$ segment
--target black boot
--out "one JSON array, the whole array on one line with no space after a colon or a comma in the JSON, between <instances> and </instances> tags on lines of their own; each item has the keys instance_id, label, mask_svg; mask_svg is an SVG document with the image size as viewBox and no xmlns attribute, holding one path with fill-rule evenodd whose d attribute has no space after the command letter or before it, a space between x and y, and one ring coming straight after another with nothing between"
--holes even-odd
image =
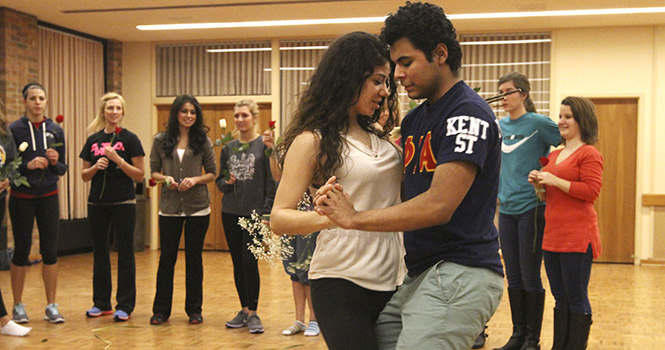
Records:
<instances>
[{"instance_id":1,"label":"black boot","mask_svg":"<svg viewBox=\"0 0 665 350\"><path fill-rule=\"evenodd\" d=\"M526 336L525 341L520 350L540 350L540 338L543 315L544 307L545 294L544 290L540 292L525 292L526 306Z\"/></svg>"},{"instance_id":2,"label":"black boot","mask_svg":"<svg viewBox=\"0 0 665 350\"><path fill-rule=\"evenodd\" d=\"M483 348L486 342L486 338L489 336L485 333L485 329L488 327L486 325L483 330L478 336L474 342L472 349L479 349Z\"/></svg>"},{"instance_id":3,"label":"black boot","mask_svg":"<svg viewBox=\"0 0 665 350\"><path fill-rule=\"evenodd\" d=\"M553 345L552 350L564 350L567 342L568 337L569 321L568 323L569 313L569 309L560 309L554 308L554 328Z\"/></svg>"},{"instance_id":4,"label":"black boot","mask_svg":"<svg viewBox=\"0 0 665 350\"><path fill-rule=\"evenodd\" d=\"M567 344L564 349L567 350L582 350L586 349L592 321L591 314L583 314L570 312L569 317L569 332Z\"/></svg>"},{"instance_id":5,"label":"black boot","mask_svg":"<svg viewBox=\"0 0 665 350\"><path fill-rule=\"evenodd\" d=\"M512 335L508 341L503 347L494 349L495 350L520 350L525 341L526 335L526 311L525 292L522 290L508 288L508 292L513 326L513 331Z\"/></svg>"}]
</instances>

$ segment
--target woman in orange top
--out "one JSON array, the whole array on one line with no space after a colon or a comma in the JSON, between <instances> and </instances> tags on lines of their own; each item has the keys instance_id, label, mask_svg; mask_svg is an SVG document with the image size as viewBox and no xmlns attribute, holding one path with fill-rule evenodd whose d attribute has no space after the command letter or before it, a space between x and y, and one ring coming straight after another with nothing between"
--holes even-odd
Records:
<instances>
[{"instance_id":1,"label":"woman in orange top","mask_svg":"<svg viewBox=\"0 0 665 350\"><path fill-rule=\"evenodd\" d=\"M590 277L592 259L600 256L601 246L597 218L593 203L598 196L602 185L603 157L593 145L598 140L598 128L594 105L589 99L578 97L567 97L562 101L558 123L564 147L549 154L549 164L540 171L534 170L529 175L529 180L538 190L544 187L548 203L545 210L546 223L543 241L543 252L546 270L552 293L556 301L554 311L554 334L553 349L586 349L591 322L591 308L588 297L588 285Z\"/></svg>"}]
</instances>

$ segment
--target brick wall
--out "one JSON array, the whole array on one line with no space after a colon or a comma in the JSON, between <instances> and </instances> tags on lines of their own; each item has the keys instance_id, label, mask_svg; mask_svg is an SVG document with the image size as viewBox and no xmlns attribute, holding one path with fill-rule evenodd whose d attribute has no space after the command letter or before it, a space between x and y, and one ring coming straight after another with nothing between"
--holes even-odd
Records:
<instances>
[{"instance_id":1,"label":"brick wall","mask_svg":"<svg viewBox=\"0 0 665 350\"><path fill-rule=\"evenodd\" d=\"M106 80L105 87L107 92L114 92L122 94L122 42L113 40L107 40L106 51L106 67L105 65Z\"/></svg>"},{"instance_id":2,"label":"brick wall","mask_svg":"<svg viewBox=\"0 0 665 350\"><path fill-rule=\"evenodd\" d=\"M21 91L24 85L30 82L37 82L39 78L39 37L38 22L36 17L3 7L0 10L0 97L5 103L7 117L9 121L15 120L24 113Z\"/></svg>"}]
</instances>

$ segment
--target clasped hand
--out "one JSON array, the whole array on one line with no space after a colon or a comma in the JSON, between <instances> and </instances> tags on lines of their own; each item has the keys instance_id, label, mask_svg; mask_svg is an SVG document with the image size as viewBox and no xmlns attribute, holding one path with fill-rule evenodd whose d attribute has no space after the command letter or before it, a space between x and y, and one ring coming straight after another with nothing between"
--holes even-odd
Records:
<instances>
[{"instance_id":1,"label":"clasped hand","mask_svg":"<svg viewBox=\"0 0 665 350\"><path fill-rule=\"evenodd\" d=\"M320 215L325 215L336 224L343 228L350 228L352 224L354 215L359 214L355 209L349 195L344 192L342 185L336 182L336 177L332 176L326 183L317 190L313 202L315 206L315 211Z\"/></svg>"},{"instance_id":2,"label":"clasped hand","mask_svg":"<svg viewBox=\"0 0 665 350\"><path fill-rule=\"evenodd\" d=\"M528 182L535 186L541 185L554 186L559 177L554 175L549 172L545 171L532 170L529 174L528 178Z\"/></svg>"}]
</instances>

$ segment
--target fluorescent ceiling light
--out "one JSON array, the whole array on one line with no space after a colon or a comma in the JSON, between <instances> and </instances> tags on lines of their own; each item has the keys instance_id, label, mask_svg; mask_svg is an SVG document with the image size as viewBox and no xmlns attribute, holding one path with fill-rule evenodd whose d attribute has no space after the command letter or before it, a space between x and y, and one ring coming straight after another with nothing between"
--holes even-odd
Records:
<instances>
[{"instance_id":1,"label":"fluorescent ceiling light","mask_svg":"<svg viewBox=\"0 0 665 350\"><path fill-rule=\"evenodd\" d=\"M476 64L463 64L463 67L482 67L501 66L525 65L541 65L550 64L550 62L548 61L534 61L532 62L518 62L498 63Z\"/></svg>"},{"instance_id":2,"label":"fluorescent ceiling light","mask_svg":"<svg viewBox=\"0 0 665 350\"><path fill-rule=\"evenodd\" d=\"M280 26L316 25L325 24L338 24L361 23L377 23L385 21L385 17L371 17L349 18L318 19L298 20L286 20L264 21L236 22L208 23L175 24L157 25L137 25L138 30L167 30L190 29L206 29L229 28L259 27Z\"/></svg>"},{"instance_id":3,"label":"fluorescent ceiling light","mask_svg":"<svg viewBox=\"0 0 665 350\"><path fill-rule=\"evenodd\" d=\"M265 48L240 48L218 49L207 49L206 52L213 53L219 53L242 52L246 52L267 51L271 51L272 48L267 47ZM280 50L324 50L328 48L328 46L300 46L296 47L280 47Z\"/></svg>"},{"instance_id":4,"label":"fluorescent ceiling light","mask_svg":"<svg viewBox=\"0 0 665 350\"><path fill-rule=\"evenodd\" d=\"M327 19L289 20L261 21L239 22L203 23L174 24L142 25L136 26L140 30L171 30L194 29L240 28L251 27L287 26L308 25L335 24L364 23L379 23L384 21L386 17L380 17L339 18ZM550 11L512 12L494 13L460 14L452 14L447 17L452 20L481 19L519 18L528 17L550 17L573 16L602 15L641 14L652 13L665 13L665 7L649 7L645 8L623 8Z\"/></svg>"},{"instance_id":5,"label":"fluorescent ceiling light","mask_svg":"<svg viewBox=\"0 0 665 350\"><path fill-rule=\"evenodd\" d=\"M480 79L476 80L466 80L464 81L468 84L473 83L496 83L497 81L497 79L485 79L481 80ZM529 81L548 81L551 79L547 78L529 78ZM461 66L463 67L466 65L464 64Z\"/></svg>"},{"instance_id":6,"label":"fluorescent ceiling light","mask_svg":"<svg viewBox=\"0 0 665 350\"><path fill-rule=\"evenodd\" d=\"M315 70L315 67L280 67L280 71L311 71ZM265 68L263 69L265 72L269 72L273 70L270 68Z\"/></svg>"},{"instance_id":7,"label":"fluorescent ceiling light","mask_svg":"<svg viewBox=\"0 0 665 350\"><path fill-rule=\"evenodd\" d=\"M299 46L295 47L280 47L280 50L323 50L328 49L328 46Z\"/></svg>"},{"instance_id":8,"label":"fluorescent ceiling light","mask_svg":"<svg viewBox=\"0 0 665 350\"><path fill-rule=\"evenodd\" d=\"M248 52L265 51L269 51L273 50L269 47L265 47L267 48L240 48L220 49L208 49L205 51L212 53L221 53L240 52Z\"/></svg>"},{"instance_id":9,"label":"fluorescent ceiling light","mask_svg":"<svg viewBox=\"0 0 665 350\"><path fill-rule=\"evenodd\" d=\"M538 43L551 42L551 39L524 39L522 40L508 40L486 41L478 41L460 42L460 45L492 45L515 44Z\"/></svg>"},{"instance_id":10,"label":"fluorescent ceiling light","mask_svg":"<svg viewBox=\"0 0 665 350\"><path fill-rule=\"evenodd\" d=\"M665 12L665 7L652 7L648 8L625 8L603 9L572 10L550 11L513 12L495 13L463 14L455 14L447 16L451 19L484 19L507 18L538 17L549 17L572 16L599 15L641 14L642 13L661 13Z\"/></svg>"}]
</instances>

